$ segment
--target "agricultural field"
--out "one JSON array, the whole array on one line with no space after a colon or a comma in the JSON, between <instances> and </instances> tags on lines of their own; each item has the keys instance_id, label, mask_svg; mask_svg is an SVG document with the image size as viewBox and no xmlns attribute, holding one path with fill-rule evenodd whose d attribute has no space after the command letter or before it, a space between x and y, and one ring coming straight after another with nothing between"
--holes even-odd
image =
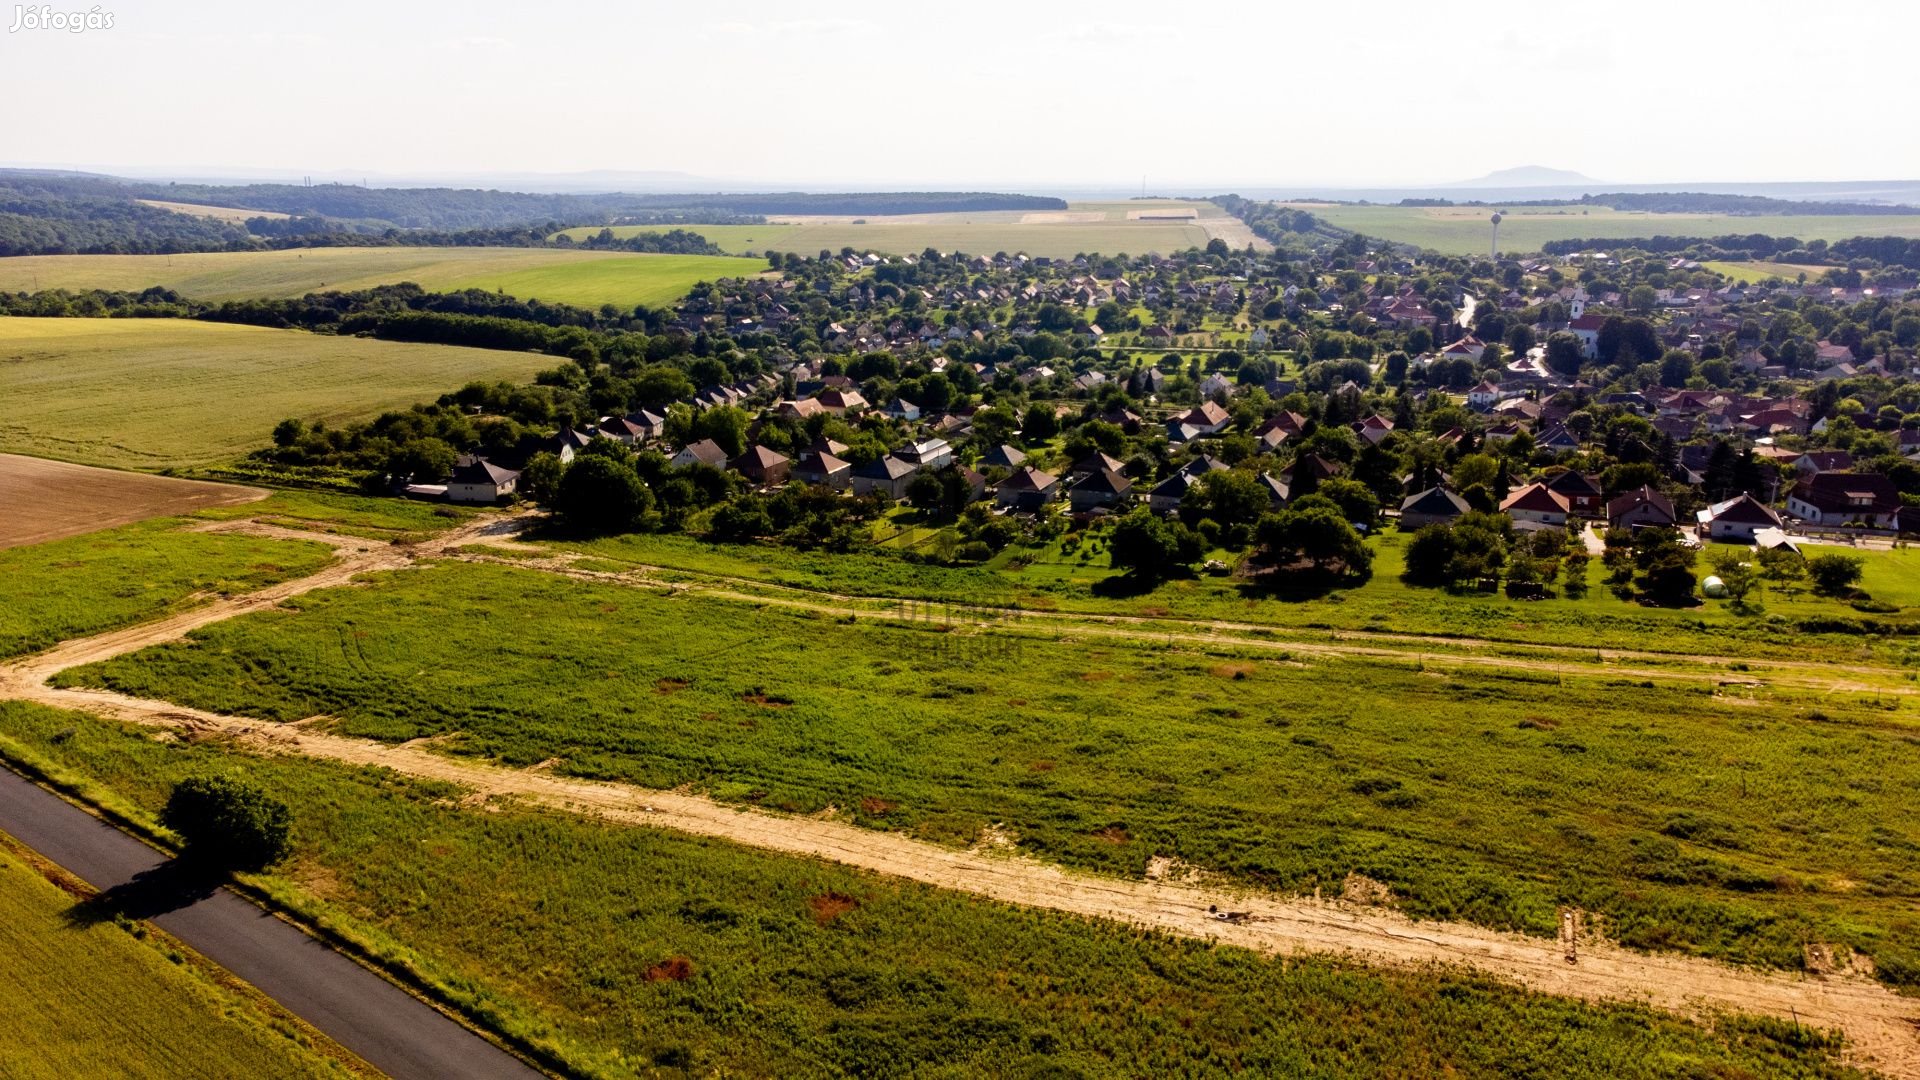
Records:
<instances>
[{"instance_id":1,"label":"agricultural field","mask_svg":"<svg viewBox=\"0 0 1920 1080\"><path fill-rule=\"evenodd\" d=\"M239 208L143 199L135 201L143 205L176 213L207 218L232 224L242 225L251 218L265 218L271 220L286 220L291 216L282 212L250 210Z\"/></svg>"},{"instance_id":2,"label":"agricultural field","mask_svg":"<svg viewBox=\"0 0 1920 1080\"><path fill-rule=\"evenodd\" d=\"M0 318L0 450L142 471L205 466L263 446L280 419L298 417L336 424L434 398L469 381L527 381L555 358L531 353L397 342L183 320Z\"/></svg>"},{"instance_id":3,"label":"agricultural field","mask_svg":"<svg viewBox=\"0 0 1920 1080\"><path fill-rule=\"evenodd\" d=\"M1021 212L1011 211L881 216L863 218L818 216L776 218L761 226L686 226L727 251L759 255L772 251L809 254L846 247L895 254L916 254L928 248L982 255L1023 252L1033 256L1062 258L1084 253L1105 254L1167 252L1202 246L1217 235L1239 249L1254 239L1244 225L1210 202L1178 200L1138 200L1106 203L1071 203L1066 211ZM658 226L623 226L612 229L617 237L664 231ZM589 227L566 231L581 240L601 230ZM1191 214L1191 220L1141 220L1142 216L1176 218Z\"/></svg>"},{"instance_id":4,"label":"agricultural field","mask_svg":"<svg viewBox=\"0 0 1920 1080\"><path fill-rule=\"evenodd\" d=\"M1658 682L1538 660L1485 668L1179 640L1145 627L1137 637L1076 638L1070 628L1018 626L984 637L952 631L937 614L907 625L767 607L751 615L735 601L578 581L529 569L454 563L375 576L363 587L309 593L278 609L204 627L189 639L64 672L57 681L284 722L322 716L340 733L391 741L430 739L446 752L713 796L797 813L835 812L857 823L966 847L995 824L1041 859L1137 879L1154 856L1172 856L1227 881L1291 892L1334 887L1355 872L1384 884L1406 914L1551 935L1560 905L1589 910L1621 944L1794 969L1811 941L1867 953L1887 982L1920 985L1912 902L1920 891L1920 811L1905 794L1920 775L1906 750L1920 723L1910 696L1762 685Z\"/></svg>"},{"instance_id":5,"label":"agricultural field","mask_svg":"<svg viewBox=\"0 0 1920 1080\"><path fill-rule=\"evenodd\" d=\"M41 649L63 640L159 616L217 593L244 592L315 571L332 559L331 551L316 543L194 531L180 518L161 519L36 545L0 550L0 658Z\"/></svg>"},{"instance_id":6,"label":"agricultural field","mask_svg":"<svg viewBox=\"0 0 1920 1080\"><path fill-rule=\"evenodd\" d=\"M83 917L75 900L8 849L0 836L0 953L7 957L0 974L0 1074L20 1080L58 1080L86 1076L163 1080L179 1077L346 1077L353 1074L309 1046L306 1035L268 1013L261 1003L223 983L171 945L133 927Z\"/></svg>"},{"instance_id":7,"label":"agricultural field","mask_svg":"<svg viewBox=\"0 0 1920 1080\"><path fill-rule=\"evenodd\" d=\"M506 293L518 297L594 307L609 303L621 308L664 306L683 296L695 282L762 273L767 267L759 260L732 257L522 248L329 248L160 255L57 255L23 256L0 260L0 291L29 292L59 288L139 291L158 284L199 300L295 297L318 291L355 290L408 281L437 292L473 288Z\"/></svg>"},{"instance_id":8,"label":"agricultural field","mask_svg":"<svg viewBox=\"0 0 1920 1080\"><path fill-rule=\"evenodd\" d=\"M108 470L39 458L0 454L0 505L7 508L6 518L0 521L0 549L40 543L158 516L220 506L243 505L266 497L267 492L259 489Z\"/></svg>"},{"instance_id":9,"label":"agricultural field","mask_svg":"<svg viewBox=\"0 0 1920 1080\"><path fill-rule=\"evenodd\" d=\"M1337 227L1396 242L1411 244L1453 255L1476 255L1488 252L1491 238L1490 214L1500 208L1504 218L1498 230L1502 252L1538 251L1547 241L1581 238L1612 239L1661 235L1705 237L1752 233L1834 241L1863 235L1920 238L1920 215L1746 215L1628 212L1599 206L1485 207L1413 207L1293 202L1284 204L1307 210Z\"/></svg>"},{"instance_id":10,"label":"agricultural field","mask_svg":"<svg viewBox=\"0 0 1920 1080\"><path fill-rule=\"evenodd\" d=\"M149 818L176 779L215 770L245 773L292 804L295 858L263 884L276 897L427 977L447 995L556 1054L578 1075L902 1076L923 1074L1076 1077L1213 1074L1402 1077L1511 1075L1517 1062L1542 1076L1627 1078L1674 1076L1859 1077L1829 1056L1835 1046L1818 1032L1784 1022L1713 1016L1698 1025L1630 1004L1584 1005L1444 968L1370 969L1327 957L1270 958L1240 949L1140 932L1118 924L1016 908L807 859L770 855L718 841L504 806L489 814L461 807L457 787L294 758L244 756L207 740L161 742L113 723L16 703L0 703L0 748Z\"/></svg>"},{"instance_id":11,"label":"agricultural field","mask_svg":"<svg viewBox=\"0 0 1920 1080\"><path fill-rule=\"evenodd\" d=\"M1817 282L1832 267L1823 265L1797 264L1763 261L1709 261L1701 264L1705 268L1725 276L1735 281L1749 284L1773 278L1789 282L1797 281L1803 275L1808 282Z\"/></svg>"}]
</instances>

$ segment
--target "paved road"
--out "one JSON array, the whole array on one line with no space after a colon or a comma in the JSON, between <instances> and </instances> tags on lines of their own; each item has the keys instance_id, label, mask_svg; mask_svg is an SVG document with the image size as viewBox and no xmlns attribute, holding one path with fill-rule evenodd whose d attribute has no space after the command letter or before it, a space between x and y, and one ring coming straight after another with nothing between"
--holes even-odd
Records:
<instances>
[{"instance_id":1,"label":"paved road","mask_svg":"<svg viewBox=\"0 0 1920 1080\"><path fill-rule=\"evenodd\" d=\"M109 895L121 911L146 917L205 956L277 1000L280 1004L396 1080L421 1078L537 1080L541 1074L311 936L225 889L184 888L163 868L169 861L149 846L91 816L6 769L0 767L0 829Z\"/></svg>"}]
</instances>

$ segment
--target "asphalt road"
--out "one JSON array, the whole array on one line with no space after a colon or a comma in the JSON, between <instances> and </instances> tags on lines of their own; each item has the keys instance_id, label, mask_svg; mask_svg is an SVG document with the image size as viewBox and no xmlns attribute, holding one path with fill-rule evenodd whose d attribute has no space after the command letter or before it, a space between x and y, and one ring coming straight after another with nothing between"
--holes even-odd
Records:
<instances>
[{"instance_id":1,"label":"asphalt road","mask_svg":"<svg viewBox=\"0 0 1920 1080\"><path fill-rule=\"evenodd\" d=\"M6 769L0 767L0 829L104 893L83 907L110 918L112 910L148 919L206 957L267 994L320 1031L396 1080L513 1078L535 1080L543 1075L320 941L227 890L180 880L167 858L140 841L95 818Z\"/></svg>"}]
</instances>

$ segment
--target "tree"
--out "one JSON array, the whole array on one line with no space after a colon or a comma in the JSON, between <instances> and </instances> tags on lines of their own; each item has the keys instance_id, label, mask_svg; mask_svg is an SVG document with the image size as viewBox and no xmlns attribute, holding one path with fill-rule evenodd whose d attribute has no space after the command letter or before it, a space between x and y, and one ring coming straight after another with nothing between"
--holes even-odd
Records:
<instances>
[{"instance_id":1,"label":"tree","mask_svg":"<svg viewBox=\"0 0 1920 1080\"><path fill-rule=\"evenodd\" d=\"M1681 544L1676 530L1648 528L1635 531L1631 536L1632 565L1639 571L1635 583L1644 598L1662 606L1678 606L1692 601L1696 584L1693 567L1697 556L1695 550Z\"/></svg>"},{"instance_id":2,"label":"tree","mask_svg":"<svg viewBox=\"0 0 1920 1080\"><path fill-rule=\"evenodd\" d=\"M517 491L543 505L551 506L557 495L560 480L566 467L555 454L549 451L540 451L530 457L522 471L516 487Z\"/></svg>"},{"instance_id":3,"label":"tree","mask_svg":"<svg viewBox=\"0 0 1920 1080\"><path fill-rule=\"evenodd\" d=\"M1585 360L1583 347L1579 338L1569 332L1561 331L1549 335L1545 347L1545 364L1556 373L1569 378L1577 377Z\"/></svg>"},{"instance_id":4,"label":"tree","mask_svg":"<svg viewBox=\"0 0 1920 1080\"><path fill-rule=\"evenodd\" d=\"M1208 472L1202 475L1185 497L1181 508L1184 517L1194 520L1208 518L1224 528L1254 525L1270 506L1271 500L1267 490L1252 473L1244 470L1228 469Z\"/></svg>"},{"instance_id":5,"label":"tree","mask_svg":"<svg viewBox=\"0 0 1920 1080\"><path fill-rule=\"evenodd\" d=\"M1022 437L1030 443L1044 442L1054 436L1059 429L1053 410L1041 404L1036 403L1030 406L1024 414L1022 428Z\"/></svg>"},{"instance_id":6,"label":"tree","mask_svg":"<svg viewBox=\"0 0 1920 1080\"><path fill-rule=\"evenodd\" d=\"M1761 589L1761 576L1759 568L1745 557L1747 553L1744 549L1717 548L1708 556L1715 575L1720 578L1726 595L1737 609L1745 607L1747 598Z\"/></svg>"},{"instance_id":7,"label":"tree","mask_svg":"<svg viewBox=\"0 0 1920 1080\"><path fill-rule=\"evenodd\" d=\"M1456 550L1453 528L1442 524L1430 524L1419 529L1408 542L1404 554L1403 579L1412 584L1429 585L1445 585L1454 582L1450 569Z\"/></svg>"},{"instance_id":8,"label":"tree","mask_svg":"<svg viewBox=\"0 0 1920 1080\"><path fill-rule=\"evenodd\" d=\"M560 478L554 509L567 524L582 531L596 533L628 532L637 529L655 504L653 494L631 465L605 457L595 455L578 457Z\"/></svg>"},{"instance_id":9,"label":"tree","mask_svg":"<svg viewBox=\"0 0 1920 1080\"><path fill-rule=\"evenodd\" d=\"M1322 482L1315 493L1337 504L1348 523L1371 526L1379 512L1380 503L1373 491L1358 481L1342 477L1335 477Z\"/></svg>"},{"instance_id":10,"label":"tree","mask_svg":"<svg viewBox=\"0 0 1920 1080\"><path fill-rule=\"evenodd\" d=\"M1126 570L1145 580L1156 580L1188 567L1204 553L1203 543L1198 535L1181 523L1161 518L1142 506L1115 523L1108 545L1112 567Z\"/></svg>"},{"instance_id":11,"label":"tree","mask_svg":"<svg viewBox=\"0 0 1920 1080\"><path fill-rule=\"evenodd\" d=\"M1823 595L1840 596L1850 593L1862 575L1865 560L1857 556L1835 553L1814 556L1806 561L1806 571L1813 584L1814 591Z\"/></svg>"},{"instance_id":12,"label":"tree","mask_svg":"<svg viewBox=\"0 0 1920 1080\"><path fill-rule=\"evenodd\" d=\"M1331 500L1317 495L1302 497L1280 512L1263 517L1257 529L1257 538L1272 565L1284 572L1304 572L1315 575L1338 574L1363 580L1371 575L1372 553L1348 521L1343 510Z\"/></svg>"},{"instance_id":13,"label":"tree","mask_svg":"<svg viewBox=\"0 0 1920 1080\"><path fill-rule=\"evenodd\" d=\"M288 806L249 781L218 775L206 777L191 777L176 784L160 814L161 823L184 839L183 857L208 867L224 870L260 871L284 858L289 848L291 812Z\"/></svg>"}]
</instances>

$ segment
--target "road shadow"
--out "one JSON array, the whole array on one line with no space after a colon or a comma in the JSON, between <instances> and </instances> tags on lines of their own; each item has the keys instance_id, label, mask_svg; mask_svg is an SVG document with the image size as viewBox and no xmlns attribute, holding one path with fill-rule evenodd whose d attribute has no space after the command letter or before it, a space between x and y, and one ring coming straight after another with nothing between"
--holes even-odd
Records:
<instances>
[{"instance_id":1,"label":"road shadow","mask_svg":"<svg viewBox=\"0 0 1920 1080\"><path fill-rule=\"evenodd\" d=\"M208 898L224 884L227 875L204 867L173 860L138 874L131 880L103 891L69 909L65 917L71 925L86 926L119 920L147 920L176 911Z\"/></svg>"}]
</instances>

